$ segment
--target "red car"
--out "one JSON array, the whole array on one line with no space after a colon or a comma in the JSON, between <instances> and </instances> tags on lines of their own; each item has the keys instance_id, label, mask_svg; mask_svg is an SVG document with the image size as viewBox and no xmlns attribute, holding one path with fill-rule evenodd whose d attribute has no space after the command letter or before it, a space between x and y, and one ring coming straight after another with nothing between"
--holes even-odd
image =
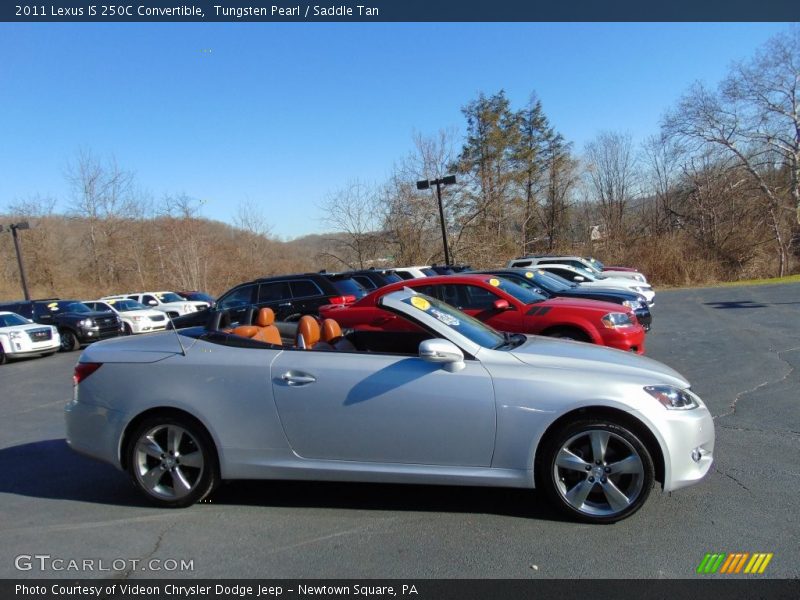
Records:
<instances>
[{"instance_id":1,"label":"red car","mask_svg":"<svg viewBox=\"0 0 800 600\"><path fill-rule=\"evenodd\" d=\"M549 299L512 282L493 275L469 275L465 274L422 278L390 284L371 293L350 306L330 305L322 306L319 310L321 318L334 318L342 327L365 330L406 331L414 327L411 323L378 307L376 303L381 296L406 287L446 302L500 331L543 335L590 342L640 354L644 353L645 332L631 309L614 303L560 297Z\"/></svg>"}]
</instances>

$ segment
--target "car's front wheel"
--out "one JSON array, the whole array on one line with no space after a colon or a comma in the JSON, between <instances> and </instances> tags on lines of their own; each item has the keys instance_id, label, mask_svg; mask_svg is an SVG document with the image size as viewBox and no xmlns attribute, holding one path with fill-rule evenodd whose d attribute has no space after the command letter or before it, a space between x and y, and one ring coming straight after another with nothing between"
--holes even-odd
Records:
<instances>
[{"instance_id":1,"label":"car's front wheel","mask_svg":"<svg viewBox=\"0 0 800 600\"><path fill-rule=\"evenodd\" d=\"M537 487L542 487L549 500L563 513L583 521L594 523L612 523L628 517L640 509L648 497L654 481L654 465L650 453L634 432L624 426L605 419L586 419L569 424L546 438L537 461Z\"/></svg>"},{"instance_id":2,"label":"car's front wheel","mask_svg":"<svg viewBox=\"0 0 800 600\"><path fill-rule=\"evenodd\" d=\"M63 352L67 352L77 350L79 346L79 343L75 334L71 331L65 329L60 332L60 350Z\"/></svg>"},{"instance_id":3,"label":"car's front wheel","mask_svg":"<svg viewBox=\"0 0 800 600\"><path fill-rule=\"evenodd\" d=\"M210 494L217 485L219 478L214 444L204 429L189 418L171 415L149 418L142 422L131 437L128 446L127 465L134 484L152 503L165 507L186 507L198 502Z\"/></svg>"}]
</instances>

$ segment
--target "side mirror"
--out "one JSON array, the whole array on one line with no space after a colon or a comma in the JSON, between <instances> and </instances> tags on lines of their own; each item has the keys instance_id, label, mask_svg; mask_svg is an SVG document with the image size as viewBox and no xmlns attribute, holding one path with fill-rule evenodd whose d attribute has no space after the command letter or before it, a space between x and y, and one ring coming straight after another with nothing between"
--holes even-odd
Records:
<instances>
[{"instance_id":1,"label":"side mirror","mask_svg":"<svg viewBox=\"0 0 800 600\"><path fill-rule=\"evenodd\" d=\"M452 372L456 372L462 370L465 366L463 352L454 344L447 340L439 338L435 338L422 341L419 346L419 357L428 362L442 364L445 370Z\"/></svg>"},{"instance_id":2,"label":"side mirror","mask_svg":"<svg viewBox=\"0 0 800 600\"><path fill-rule=\"evenodd\" d=\"M578 282L582 282L586 280L585 279L584 277L580 275L577 275L574 277L574 281Z\"/></svg>"},{"instance_id":3,"label":"side mirror","mask_svg":"<svg viewBox=\"0 0 800 600\"><path fill-rule=\"evenodd\" d=\"M494 310L499 311L504 311L509 310L512 308L507 300L503 299L499 299L494 301L493 306Z\"/></svg>"}]
</instances>

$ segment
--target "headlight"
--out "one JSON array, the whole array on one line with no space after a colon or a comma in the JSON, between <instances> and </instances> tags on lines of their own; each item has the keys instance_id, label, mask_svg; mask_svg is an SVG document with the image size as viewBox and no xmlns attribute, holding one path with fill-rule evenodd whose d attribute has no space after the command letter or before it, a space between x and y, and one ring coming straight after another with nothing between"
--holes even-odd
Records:
<instances>
[{"instance_id":1,"label":"headlight","mask_svg":"<svg viewBox=\"0 0 800 600\"><path fill-rule=\"evenodd\" d=\"M637 309L641 307L640 301L635 301L627 300L629 301L624 301L622 304L627 307L633 309Z\"/></svg>"},{"instance_id":2,"label":"headlight","mask_svg":"<svg viewBox=\"0 0 800 600\"><path fill-rule=\"evenodd\" d=\"M9 339L14 340L19 340L23 338L23 333L18 331L13 331L9 332Z\"/></svg>"},{"instance_id":3,"label":"headlight","mask_svg":"<svg viewBox=\"0 0 800 600\"><path fill-rule=\"evenodd\" d=\"M629 315L625 313L608 313L601 318L601 321L606 328L614 329L620 327L632 325L633 323Z\"/></svg>"},{"instance_id":4,"label":"headlight","mask_svg":"<svg viewBox=\"0 0 800 600\"><path fill-rule=\"evenodd\" d=\"M689 389L680 389L672 386L665 385L661 386L647 386L643 389L660 402L666 408L670 410L689 410L699 407L698 398Z\"/></svg>"},{"instance_id":5,"label":"headlight","mask_svg":"<svg viewBox=\"0 0 800 600\"><path fill-rule=\"evenodd\" d=\"M133 316L131 317L130 317L132 321L137 322L137 323L144 320L145 318L146 317L138 316Z\"/></svg>"},{"instance_id":6,"label":"headlight","mask_svg":"<svg viewBox=\"0 0 800 600\"><path fill-rule=\"evenodd\" d=\"M187 304L183 306L183 310L186 312L194 312L196 311L196 307Z\"/></svg>"},{"instance_id":7,"label":"headlight","mask_svg":"<svg viewBox=\"0 0 800 600\"><path fill-rule=\"evenodd\" d=\"M95 325L94 324L93 320L90 318L83 319L85 320L80 321L80 325L85 328L91 328Z\"/></svg>"}]
</instances>

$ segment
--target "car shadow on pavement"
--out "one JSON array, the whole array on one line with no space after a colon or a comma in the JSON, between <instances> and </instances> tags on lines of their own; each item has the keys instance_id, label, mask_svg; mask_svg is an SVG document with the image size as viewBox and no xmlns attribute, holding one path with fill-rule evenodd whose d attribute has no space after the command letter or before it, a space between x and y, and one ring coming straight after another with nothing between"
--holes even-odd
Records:
<instances>
[{"instance_id":1,"label":"car shadow on pavement","mask_svg":"<svg viewBox=\"0 0 800 600\"><path fill-rule=\"evenodd\" d=\"M709 302L703 303L704 305L719 309L739 309L762 308L766 308L768 305L761 303L748 300L742 300L738 301L725 301Z\"/></svg>"},{"instance_id":2,"label":"car shadow on pavement","mask_svg":"<svg viewBox=\"0 0 800 600\"><path fill-rule=\"evenodd\" d=\"M111 466L80 455L69 448L65 439L49 439L0 449L0 472L4 474L0 480L0 492L38 498L58 499L129 506L148 506L146 500L138 496L125 474Z\"/></svg>"},{"instance_id":3,"label":"car shadow on pavement","mask_svg":"<svg viewBox=\"0 0 800 600\"><path fill-rule=\"evenodd\" d=\"M542 494L529 489L424 485L335 482L267 481L233 481L220 486L207 502L218 505L239 505L273 507L320 508L359 510L459 513L490 514L553 521L569 521L551 508Z\"/></svg>"},{"instance_id":4,"label":"car shadow on pavement","mask_svg":"<svg viewBox=\"0 0 800 600\"><path fill-rule=\"evenodd\" d=\"M550 508L542 494L529 489L367 483L276 481L230 481L220 486L206 502L215 505L344 509L349 510L405 511L489 514L554 521L568 520ZM110 465L85 457L71 450L64 439L50 439L0 449L0 492L36 498L68 500L122 506L153 506L131 486L127 476Z\"/></svg>"}]
</instances>

